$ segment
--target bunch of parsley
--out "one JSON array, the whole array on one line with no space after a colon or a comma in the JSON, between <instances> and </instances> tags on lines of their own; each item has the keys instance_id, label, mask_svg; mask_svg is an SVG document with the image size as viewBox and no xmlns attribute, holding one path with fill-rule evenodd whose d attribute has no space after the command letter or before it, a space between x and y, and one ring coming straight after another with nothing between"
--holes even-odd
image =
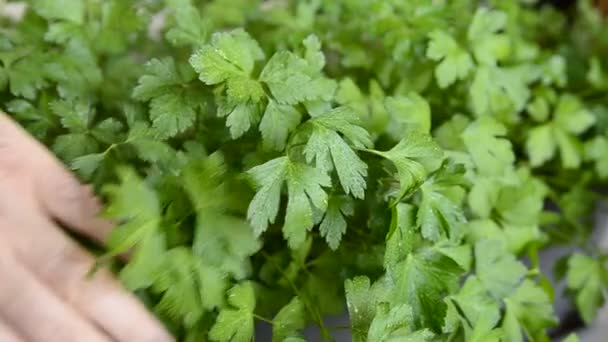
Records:
<instances>
[{"instance_id":1,"label":"bunch of parsley","mask_svg":"<svg viewBox=\"0 0 608 342\"><path fill-rule=\"evenodd\" d=\"M271 322L273 341L302 341L301 329L315 322L324 340L334 340L322 318L348 310L353 341L548 341L548 329L559 324L551 303L557 294L539 268L539 251L563 243L578 251L557 263L557 271L586 324L592 322L608 286L607 255L592 241L592 214L608 174L608 23L588 0L565 12L528 1L402 0L30 0L23 19L0 19L0 105L87 181L94 184L107 203L107 216L119 223L108 244L106 259L132 249L132 258L120 270L121 280L147 303L177 336L186 341L250 341L257 321Z\"/></svg>"}]
</instances>

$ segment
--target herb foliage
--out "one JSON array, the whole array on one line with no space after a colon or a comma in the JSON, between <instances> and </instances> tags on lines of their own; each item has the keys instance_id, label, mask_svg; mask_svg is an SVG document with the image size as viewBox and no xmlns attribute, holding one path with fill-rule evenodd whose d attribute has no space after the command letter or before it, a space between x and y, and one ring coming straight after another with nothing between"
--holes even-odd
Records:
<instances>
[{"instance_id":1,"label":"herb foliage","mask_svg":"<svg viewBox=\"0 0 608 342\"><path fill-rule=\"evenodd\" d=\"M586 323L592 322L608 285L606 254L591 240L593 211L608 173L608 24L588 0L566 13L533 1L419 0L315 0L295 1L225 0L203 1L177 0L31 0L22 20L2 19L0 31L0 97L3 108L87 181L93 183L107 203L106 215L119 223L108 243L108 257L133 249L132 258L119 272L128 289L135 290L176 336L186 341L250 341L257 321L272 321L274 341L302 341L301 329L312 322L320 326L323 339L332 340L331 328L324 325L323 316L349 310L353 341L547 341L547 330L558 323L551 304L555 295L547 278L539 270L538 255L544 248L565 243L580 250L558 264L571 296ZM165 17L159 34L150 33L149 25Z\"/></svg>"}]
</instances>

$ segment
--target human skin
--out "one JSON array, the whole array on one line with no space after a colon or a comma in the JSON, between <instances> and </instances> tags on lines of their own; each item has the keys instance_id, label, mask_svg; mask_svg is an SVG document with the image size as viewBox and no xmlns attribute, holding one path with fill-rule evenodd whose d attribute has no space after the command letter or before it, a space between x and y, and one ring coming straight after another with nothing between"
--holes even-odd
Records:
<instances>
[{"instance_id":1,"label":"human skin","mask_svg":"<svg viewBox=\"0 0 608 342\"><path fill-rule=\"evenodd\" d=\"M47 150L7 116L0 111L0 341L5 342L59 342L84 341L91 342L128 341L157 342L174 341L161 325L134 296L124 289L108 270L102 269L91 276L87 276L95 261L90 254L62 230L62 226L101 242L112 228L111 223L99 217L100 205L89 187L84 186L56 159Z\"/></svg>"}]
</instances>

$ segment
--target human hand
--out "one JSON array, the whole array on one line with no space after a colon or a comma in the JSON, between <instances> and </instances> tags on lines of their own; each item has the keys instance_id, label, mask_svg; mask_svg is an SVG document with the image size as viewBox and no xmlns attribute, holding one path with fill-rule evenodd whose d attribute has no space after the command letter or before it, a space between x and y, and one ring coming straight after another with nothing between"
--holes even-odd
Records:
<instances>
[{"instance_id":1,"label":"human hand","mask_svg":"<svg viewBox=\"0 0 608 342\"><path fill-rule=\"evenodd\" d=\"M101 269L91 277L86 277L94 263L94 258L65 234L56 222L101 242L112 227L110 223L97 216L100 206L89 188L83 186L41 145L0 111L0 342L24 341L65 342L75 341L98 342L120 341L149 342L173 341L171 337L135 297L123 290L119 283L108 270Z\"/></svg>"}]
</instances>

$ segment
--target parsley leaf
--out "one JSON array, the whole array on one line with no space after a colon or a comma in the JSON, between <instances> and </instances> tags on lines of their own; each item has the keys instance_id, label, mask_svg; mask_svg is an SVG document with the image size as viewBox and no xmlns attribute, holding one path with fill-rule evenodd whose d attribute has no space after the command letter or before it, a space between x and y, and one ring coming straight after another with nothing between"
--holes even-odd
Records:
<instances>
[{"instance_id":1,"label":"parsley leaf","mask_svg":"<svg viewBox=\"0 0 608 342\"><path fill-rule=\"evenodd\" d=\"M490 293L496 298L500 298L505 297L513 292L525 275L527 271L524 265L515 259L515 257L507 252L503 242L496 240L483 240L478 242L475 246L476 272L481 282Z\"/></svg>"},{"instance_id":2,"label":"parsley leaf","mask_svg":"<svg viewBox=\"0 0 608 342\"><path fill-rule=\"evenodd\" d=\"M521 340L522 329L530 339L544 339L548 338L543 331L548 327L553 326L556 322L556 318L553 313L551 304L547 295L544 291L530 280L525 280L512 296L505 299L506 309L505 321L503 324L503 328L507 337L513 340Z\"/></svg>"},{"instance_id":3,"label":"parsley leaf","mask_svg":"<svg viewBox=\"0 0 608 342\"><path fill-rule=\"evenodd\" d=\"M257 235L265 231L269 223L273 223L278 212L283 184L286 183L288 191L288 197L285 221L283 228L283 232L290 246L294 248L301 245L305 241L306 233L314 226L313 209L326 210L328 203L327 193L322 189L331 185L330 177L322 170L297 162L293 162L286 157L279 157L249 170L248 172L258 186L258 190L250 204L247 215Z\"/></svg>"},{"instance_id":4,"label":"parsley leaf","mask_svg":"<svg viewBox=\"0 0 608 342\"><path fill-rule=\"evenodd\" d=\"M445 88L449 86L459 79L464 80L474 68L474 64L472 59L468 52L461 47L449 34L441 31L435 31L430 34L430 42L426 54L430 58L437 61L441 61L435 71L438 83L441 88Z\"/></svg>"},{"instance_id":5,"label":"parsley leaf","mask_svg":"<svg viewBox=\"0 0 608 342\"><path fill-rule=\"evenodd\" d=\"M458 167L445 166L424 183L420 186L421 194L421 198L416 217L416 223L420 228L423 237L435 241L439 240L441 236L453 239L460 237L460 226L467 220L462 210L450 195L451 190L457 188L462 184L463 180L457 172ZM450 176L449 172L453 172Z\"/></svg>"},{"instance_id":6,"label":"parsley leaf","mask_svg":"<svg viewBox=\"0 0 608 342\"><path fill-rule=\"evenodd\" d=\"M605 253L594 237L594 214L608 175L608 104L605 93L608 88L608 24L591 0L566 8L530 5L530 1L405 1L119 0L29 0L18 18L0 14L0 97L7 113L101 194L106 216L117 224L97 262L101 264L128 251L130 259L115 263L117 275L129 290L134 291L180 341L251 341L259 320L272 325L273 341L302 342L305 325L316 324L324 341L334 338L324 318L348 310L350 330L355 341L546 341L548 329L558 323L551 307L554 289L540 265L545 250L558 243L577 252L558 262L558 276L565 275L567 291L588 325L604 301L606 281Z\"/></svg>"},{"instance_id":7,"label":"parsley leaf","mask_svg":"<svg viewBox=\"0 0 608 342\"><path fill-rule=\"evenodd\" d=\"M236 82L241 78L249 78L254 68L255 62L264 58L264 54L258 44L247 33L242 30L235 30L230 32L216 33L212 36L210 44L202 46L199 51L190 58L190 63L194 69L199 75L200 80L207 84L214 85L232 79Z\"/></svg>"},{"instance_id":8,"label":"parsley leaf","mask_svg":"<svg viewBox=\"0 0 608 342\"><path fill-rule=\"evenodd\" d=\"M343 235L345 234L347 227L347 223L344 216L352 216L354 213L353 202L347 197L332 196L329 200L325 215L319 227L319 230L321 234L326 240L330 248L334 250L338 248Z\"/></svg>"},{"instance_id":9,"label":"parsley leaf","mask_svg":"<svg viewBox=\"0 0 608 342\"><path fill-rule=\"evenodd\" d=\"M273 332L273 341L283 341L290 337L300 337L297 331L304 328L307 321L305 306L298 297L294 297L289 303L278 312L274 319Z\"/></svg>"},{"instance_id":10,"label":"parsley leaf","mask_svg":"<svg viewBox=\"0 0 608 342\"><path fill-rule=\"evenodd\" d=\"M425 179L430 171L433 171L442 156L442 152L429 136L413 132L388 151L370 151L391 161L397 170L400 183L400 190L397 199L400 199L408 193L418 187Z\"/></svg>"},{"instance_id":11,"label":"parsley leaf","mask_svg":"<svg viewBox=\"0 0 608 342\"><path fill-rule=\"evenodd\" d=\"M603 288L605 287L606 271L598 261L581 254L574 254L568 260L568 266L567 281L569 289L576 291L576 304L584 320L589 323L593 321L599 308L604 302Z\"/></svg>"},{"instance_id":12,"label":"parsley leaf","mask_svg":"<svg viewBox=\"0 0 608 342\"><path fill-rule=\"evenodd\" d=\"M252 284L248 282L236 285L228 291L228 303L232 306L221 310L216 322L209 332L209 337L215 341L248 341L253 334L254 325L253 312L255 308L255 294Z\"/></svg>"},{"instance_id":13,"label":"parsley leaf","mask_svg":"<svg viewBox=\"0 0 608 342\"><path fill-rule=\"evenodd\" d=\"M309 122L312 132L304 151L308 163L315 161L316 167L327 171L333 166L336 170L341 184L345 192L357 198L363 198L366 186L367 166L357 155L345 140L344 137L356 148L368 147L371 143L368 132L356 124L356 119L347 108L340 107L313 118ZM338 134L342 134L344 138Z\"/></svg>"},{"instance_id":14,"label":"parsley leaf","mask_svg":"<svg viewBox=\"0 0 608 342\"><path fill-rule=\"evenodd\" d=\"M310 65L308 61L289 52L279 52L272 56L260 74L260 81L264 82L268 87L274 98L279 104L295 104L299 102L319 100L330 100L336 87L335 81L324 78L318 73L325 61L318 65Z\"/></svg>"},{"instance_id":15,"label":"parsley leaf","mask_svg":"<svg viewBox=\"0 0 608 342\"><path fill-rule=\"evenodd\" d=\"M543 164L554 157L556 150L559 150L563 167L568 168L575 168L579 166L581 162L583 153L581 143L576 137L585 131L595 123L595 118L589 111L585 109L577 98L571 95L567 94L560 97L555 109L552 121L543 125L538 126L532 129L526 143L526 149L529 155L532 166L539 166Z\"/></svg>"},{"instance_id":16,"label":"parsley leaf","mask_svg":"<svg viewBox=\"0 0 608 342\"><path fill-rule=\"evenodd\" d=\"M426 250L415 254L411 253L400 264L398 273L394 275L396 284L395 283L394 301L408 304L412 308L414 327L427 327L433 331L439 332L443 323L443 317L447 309L446 305L443 301L443 297L457 286L458 279L461 272L460 268L452 259L430 250Z\"/></svg>"},{"instance_id":17,"label":"parsley leaf","mask_svg":"<svg viewBox=\"0 0 608 342\"><path fill-rule=\"evenodd\" d=\"M376 314L376 299L370 296L370 280L366 277L356 277L345 282L346 299L353 332L353 340L358 342L366 340L368 330Z\"/></svg>"},{"instance_id":18,"label":"parsley leaf","mask_svg":"<svg viewBox=\"0 0 608 342\"><path fill-rule=\"evenodd\" d=\"M510 169L515 159L511 144L509 141L502 137L508 132L505 127L491 118L486 117L482 117L468 126L463 133L463 140L480 174L490 176L500 176Z\"/></svg>"}]
</instances>

